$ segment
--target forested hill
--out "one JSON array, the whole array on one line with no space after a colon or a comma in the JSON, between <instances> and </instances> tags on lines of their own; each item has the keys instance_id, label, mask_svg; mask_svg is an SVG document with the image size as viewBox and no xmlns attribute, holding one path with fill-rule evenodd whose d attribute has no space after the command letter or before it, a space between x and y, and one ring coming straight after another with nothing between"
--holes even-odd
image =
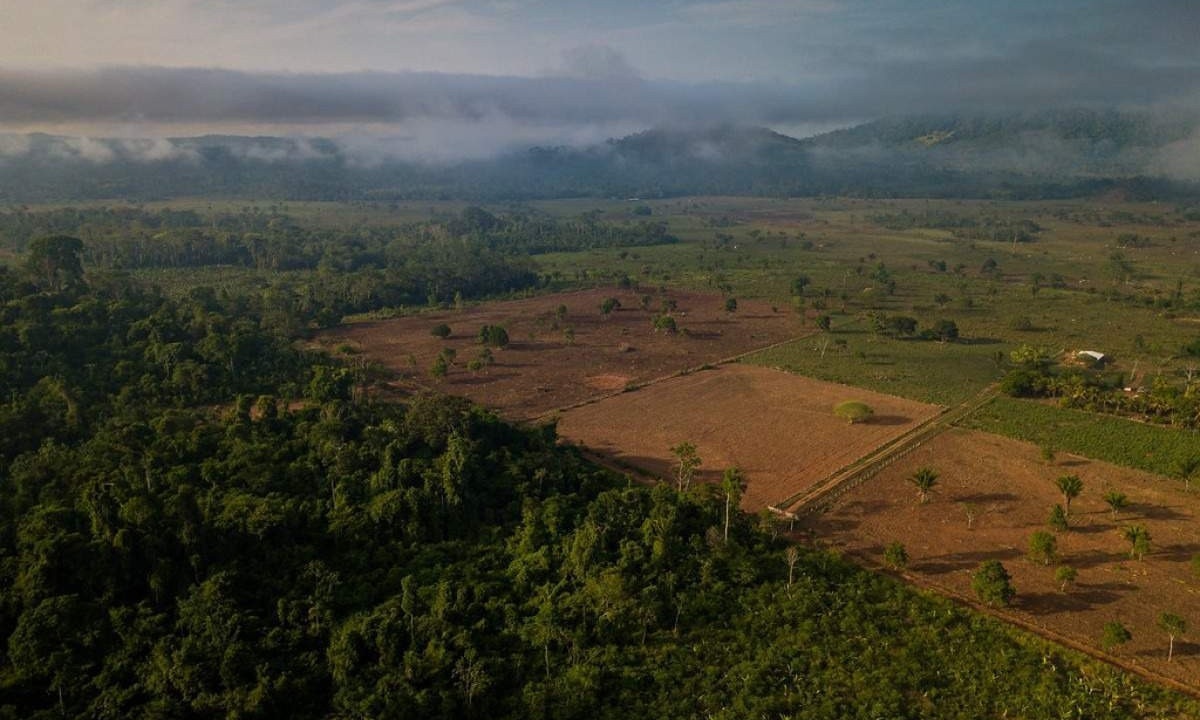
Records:
<instances>
[{"instance_id":1,"label":"forested hill","mask_svg":"<svg viewBox=\"0 0 1200 720\"><path fill-rule=\"evenodd\" d=\"M1120 190L1134 197L1169 199L1200 196L1200 126L1194 116L1087 110L997 115L952 115L887 118L802 140L757 127L729 125L656 128L589 147L537 146L487 159L438 164L407 161L384 154L353 152L330 140L214 136L151 141L89 140L42 135L0 138L0 201L195 196L301 199L433 199L505 200L585 196L650 197L708 194L789 196L831 194L870 196L1043 198L1077 196Z\"/></svg>"},{"instance_id":2,"label":"forested hill","mask_svg":"<svg viewBox=\"0 0 1200 720\"><path fill-rule=\"evenodd\" d=\"M735 486L639 487L596 467L557 443L553 427L517 429L460 400L431 396L400 405L375 402L371 368L302 351L294 341L319 322L329 300L283 283L243 291L198 287L176 300L121 275L84 270L81 240L63 236L33 239L20 266L0 266L0 593L0 719L169 717L308 718L879 718L1085 717L1095 719L1193 717L1199 709L1189 701L815 550L792 550L765 518L725 514L738 505ZM445 278L446 294L489 292L447 270L462 258L430 255L425 272ZM465 231L480 232L497 221L473 212L462 217ZM396 266L369 277L404 282L410 270Z\"/></svg>"}]
</instances>

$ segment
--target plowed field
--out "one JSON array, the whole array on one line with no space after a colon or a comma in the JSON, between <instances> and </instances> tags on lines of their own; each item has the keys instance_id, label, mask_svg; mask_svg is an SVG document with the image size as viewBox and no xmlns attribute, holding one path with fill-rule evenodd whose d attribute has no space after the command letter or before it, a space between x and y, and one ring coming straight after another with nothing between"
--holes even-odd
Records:
<instances>
[{"instance_id":1,"label":"plowed field","mask_svg":"<svg viewBox=\"0 0 1200 720\"><path fill-rule=\"evenodd\" d=\"M378 361L398 374L397 388L404 391L430 386L448 394L465 396L514 420L524 420L579 402L777 343L806 333L799 316L788 310L774 311L768 303L742 299L735 312L726 312L724 296L678 290L625 290L608 288L479 305L458 310L431 312L395 319L351 324L323 333L319 341L326 346L348 343L369 358ZM473 373L466 366L481 350L476 338L481 325L503 325L511 341L505 348L493 350L494 365ZM455 350L456 359L445 379L434 380L428 372L435 358L445 347ZM679 333L655 332L651 323L666 301L675 303L670 313L677 323ZM600 313L601 303L609 297L618 299L622 307L605 316ZM451 327L451 335L444 340L431 335L431 329L443 322ZM648 294L649 306L643 310L641 299Z\"/></svg>"},{"instance_id":2,"label":"plowed field","mask_svg":"<svg viewBox=\"0 0 1200 720\"><path fill-rule=\"evenodd\" d=\"M672 457L668 448L685 441L694 443L703 462L699 475L700 481L718 481L724 469L736 465L747 475L742 505L745 510L758 510L806 488L939 412L936 406L815 380L771 369L745 365L728 365L667 380L639 390L618 395L563 413L558 425L559 435L617 463L629 465L660 477L672 477ZM870 422L852 425L833 416L832 406L849 399L865 401L876 413Z\"/></svg>"},{"instance_id":3,"label":"plowed field","mask_svg":"<svg viewBox=\"0 0 1200 720\"><path fill-rule=\"evenodd\" d=\"M904 544L911 559L908 575L920 583L972 598L971 575L983 560L999 559L1010 572L1017 596L1009 612L1022 622L1051 631L1090 648L1098 648L1104 624L1116 619L1132 631L1133 641L1113 653L1117 659L1200 687L1200 646L1193 637L1176 641L1174 661L1166 662L1167 636L1155 626L1160 612L1181 614L1192 627L1200 627L1200 579L1190 568L1191 558L1200 551L1200 492L1186 493L1181 482L1078 457L1061 455L1053 464L1042 459L1036 446L976 431L950 430L887 467L876 476L845 495L825 514L813 516L807 526L815 538L879 564L884 548L894 540ZM1047 566L1027 559L1028 538L1037 530L1048 530L1047 519L1054 504L1064 502L1053 481L1066 473L1080 476L1085 489L1071 504L1071 530L1058 534L1059 561L1078 570L1076 585L1063 592L1054 578L1057 562ZM1133 524L1144 525L1151 534L1151 553L1143 560L1131 560L1122 529ZM923 465L941 473L930 502L921 505L908 477ZM1109 488L1127 494L1130 507L1114 517L1102 497ZM969 528L967 509L977 516Z\"/></svg>"}]
</instances>

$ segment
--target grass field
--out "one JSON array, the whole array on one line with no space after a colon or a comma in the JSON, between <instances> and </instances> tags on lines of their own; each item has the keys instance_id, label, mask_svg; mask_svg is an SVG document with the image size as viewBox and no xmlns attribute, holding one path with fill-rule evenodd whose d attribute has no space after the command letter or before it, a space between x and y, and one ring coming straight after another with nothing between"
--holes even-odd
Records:
<instances>
[{"instance_id":1,"label":"grass field","mask_svg":"<svg viewBox=\"0 0 1200 720\"><path fill-rule=\"evenodd\" d=\"M776 368L829 381L858 386L923 402L949 406L965 401L999 376L994 353L1007 351L1008 346L994 341L976 344L900 340L878 337L858 326L828 334L799 340L754 354L745 359L746 363ZM846 345L833 345L834 341L842 341Z\"/></svg>"},{"instance_id":2,"label":"grass field","mask_svg":"<svg viewBox=\"0 0 1200 720\"><path fill-rule=\"evenodd\" d=\"M1178 460L1200 455L1200 433L1143 423L1133 420L1056 407L1044 403L1000 397L995 399L963 421L964 426L1048 446L1054 449L1162 475L1170 475Z\"/></svg>"},{"instance_id":3,"label":"grass field","mask_svg":"<svg viewBox=\"0 0 1200 720\"><path fill-rule=\"evenodd\" d=\"M644 282L727 292L742 297L761 298L784 310L795 307L790 284L800 274L811 280L800 303L810 311L818 304L843 324L868 312L910 315L924 327L944 318L955 321L970 346L945 349L922 343L896 343L846 331L847 353L815 359L809 345L781 349L756 362L933 402L952 402L995 376L994 355L1021 344L1044 346L1053 351L1095 349L1110 355L1117 371L1179 378L1187 364L1178 357L1180 347L1200 333L1200 315L1194 311L1165 310L1160 304L1176 293L1200 298L1200 225L1165 205L1056 202L797 200L697 198L648 202L681 240L677 245L542 255L536 259L545 272L574 281L601 283L625 276ZM956 239L949 231L929 228L889 229L881 219L902 213L945 215L1010 222L1033 221L1043 228L1032 243ZM593 201L536 204L548 213L591 211L611 220L629 220L629 203ZM1112 268L1112 254L1121 253L1131 273L1118 279ZM895 285L888 293L873 276L881 264ZM1115 292L1135 300L1106 300L1104 295ZM1122 245L1131 234L1140 238L1134 247Z\"/></svg>"}]
</instances>

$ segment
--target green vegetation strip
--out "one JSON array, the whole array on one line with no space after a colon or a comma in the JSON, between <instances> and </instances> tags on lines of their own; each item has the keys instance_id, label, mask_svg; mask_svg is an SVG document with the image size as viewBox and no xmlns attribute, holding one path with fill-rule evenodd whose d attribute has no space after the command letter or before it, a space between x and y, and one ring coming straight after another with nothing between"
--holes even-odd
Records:
<instances>
[{"instance_id":1,"label":"green vegetation strip","mask_svg":"<svg viewBox=\"0 0 1200 720\"><path fill-rule=\"evenodd\" d=\"M1001 397L994 400L960 422L961 426L995 433L1095 459L1169 476L1180 461L1200 453L1200 436L1196 432L1146 424L1132 420L1057 407L1036 402Z\"/></svg>"}]
</instances>

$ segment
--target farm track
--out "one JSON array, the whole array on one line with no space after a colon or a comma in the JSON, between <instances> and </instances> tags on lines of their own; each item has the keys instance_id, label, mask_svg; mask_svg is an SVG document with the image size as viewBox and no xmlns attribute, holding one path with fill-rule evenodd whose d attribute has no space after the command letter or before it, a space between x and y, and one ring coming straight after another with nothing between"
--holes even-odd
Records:
<instances>
[{"instance_id":1,"label":"farm track","mask_svg":"<svg viewBox=\"0 0 1200 720\"><path fill-rule=\"evenodd\" d=\"M821 330L814 329L808 332L765 346L751 349L735 355L687 368L638 383L632 387L595 395L569 405L553 409L528 418L524 422L536 423L541 422L568 411L593 404L625 393L634 391L676 378L715 368L720 366L739 362L744 358L817 335Z\"/></svg>"},{"instance_id":2,"label":"farm track","mask_svg":"<svg viewBox=\"0 0 1200 720\"><path fill-rule=\"evenodd\" d=\"M993 399L998 393L998 386L992 383L974 397L941 413L834 473L824 481L794 494L768 507L773 511L790 518L825 509L845 493L871 478L881 470L943 432Z\"/></svg>"}]
</instances>

